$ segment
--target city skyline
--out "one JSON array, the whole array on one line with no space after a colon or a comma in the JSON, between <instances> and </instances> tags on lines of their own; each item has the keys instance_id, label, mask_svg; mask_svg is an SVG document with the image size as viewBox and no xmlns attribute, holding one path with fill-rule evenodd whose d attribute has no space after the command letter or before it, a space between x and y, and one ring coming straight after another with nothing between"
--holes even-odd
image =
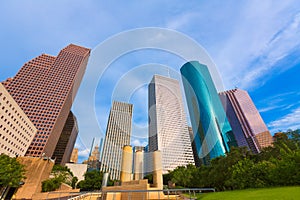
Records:
<instances>
[{"instance_id":1,"label":"city skyline","mask_svg":"<svg viewBox=\"0 0 300 200\"><path fill-rule=\"evenodd\" d=\"M191 37L204 46L215 62L222 77L226 89L237 87L248 91L272 134L279 130L294 129L299 128L300 111L300 95L297 75L299 71L299 39L299 5L297 1L279 2L266 1L262 2L249 1L245 3L237 2L205 2L191 1L187 4L180 1L174 2L163 1L159 2L137 2L131 3L119 2L118 6L113 2L95 3L91 1L79 2L73 2L70 8L70 2L35 2L31 1L21 2L8 1L10 2L1 2L1 32L0 43L6 48L1 49L0 70L0 81L6 80L6 78L14 76L23 64L44 51L55 56L60 49L70 43L74 43L93 48L109 37L120 32L134 28L150 27L161 27L173 29L184 33ZM106 75L107 84L97 88L95 104L99 122L105 129L111 102L110 95L120 76L136 66L146 63L157 62L167 65L178 70L185 61L165 52L146 50L125 55L112 64ZM88 125L88 120L80 113L85 109L84 98L84 92L80 92L73 108L74 114L78 117L79 131L79 140L76 145L79 149L79 156L88 155L90 143L93 137L100 137ZM147 121L146 88L140 88L132 98L132 102L135 106L134 121L144 127ZM133 138L132 144L139 145L145 144L146 133L141 133L141 139ZM147 7L144 11L139 10L140 6ZM85 12L84 16L77 16L81 12ZM108 97L103 97L103 91ZM135 130L133 130L134 135L138 135ZM111 14L117 12L118 16ZM161 75L167 75L166 71ZM213 15L210 10L214 10Z\"/></svg>"}]
</instances>

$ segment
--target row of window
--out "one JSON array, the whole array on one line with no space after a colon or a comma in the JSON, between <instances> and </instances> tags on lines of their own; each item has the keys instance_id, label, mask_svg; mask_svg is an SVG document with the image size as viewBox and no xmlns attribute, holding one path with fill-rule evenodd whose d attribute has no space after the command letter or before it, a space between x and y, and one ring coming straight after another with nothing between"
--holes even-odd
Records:
<instances>
[{"instance_id":1,"label":"row of window","mask_svg":"<svg viewBox=\"0 0 300 200\"><path fill-rule=\"evenodd\" d=\"M0 142L2 142L3 144L4 141L8 143L11 147L15 147L17 149L22 152L24 152L27 147L27 146L26 144L22 142L23 147L20 146L13 141L6 137L0 133L0 137L1 141ZM7 145L2 144L5 146ZM20 140L17 141L20 142ZM3 150L3 147L2 148Z\"/></svg>"},{"instance_id":2,"label":"row of window","mask_svg":"<svg viewBox=\"0 0 300 200\"><path fill-rule=\"evenodd\" d=\"M7 99L6 103L10 109L11 111L12 112L8 112L8 108L7 110L4 102L1 102L0 103L0 108L2 105L2 110L5 110L5 114L6 113L8 113L9 114L8 115L12 117L12 119L14 118L12 114L14 111L14 115L15 113L18 118L19 116L19 118L23 124L25 124L29 130L33 133L34 131L30 126L28 122L22 117L15 107L13 107L11 103ZM0 91L0 98L3 94L2 91L1 93ZM4 95L3 100L4 101L5 101L6 97Z\"/></svg>"},{"instance_id":3,"label":"row of window","mask_svg":"<svg viewBox=\"0 0 300 200\"><path fill-rule=\"evenodd\" d=\"M29 137L32 137L32 134L35 132L29 133L29 132L26 128L25 130L25 126L24 128L21 123L18 123L20 122L15 119L17 118L12 118L13 116L10 117L14 120L13 121L18 125L18 127L14 126L14 125L11 120L9 120L2 115L0 118L4 122L11 128L19 134L20 134L20 130L19 130L17 129L21 129L21 131L25 132ZM0 126L2 126L1 124Z\"/></svg>"},{"instance_id":4,"label":"row of window","mask_svg":"<svg viewBox=\"0 0 300 200\"><path fill-rule=\"evenodd\" d=\"M5 127L1 124L0 126L0 130L4 130L3 131L4 134L5 132L9 135L14 138L19 142L22 143L20 138L20 142L19 140L19 136L21 136L25 141L29 142L29 139L23 134L19 131L16 131L15 134ZM19 135L14 135L17 133ZM25 143L24 144L25 146Z\"/></svg>"},{"instance_id":5,"label":"row of window","mask_svg":"<svg viewBox=\"0 0 300 200\"><path fill-rule=\"evenodd\" d=\"M0 143L1 147L1 149L7 151L7 152L15 155L19 155L19 153L12 149L13 148L8 147L5 145Z\"/></svg>"},{"instance_id":6,"label":"row of window","mask_svg":"<svg viewBox=\"0 0 300 200\"><path fill-rule=\"evenodd\" d=\"M28 150L27 154L25 155L31 156L35 156L35 157L39 155L43 152L43 148L42 147L39 151L39 149L35 150Z\"/></svg>"}]
</instances>

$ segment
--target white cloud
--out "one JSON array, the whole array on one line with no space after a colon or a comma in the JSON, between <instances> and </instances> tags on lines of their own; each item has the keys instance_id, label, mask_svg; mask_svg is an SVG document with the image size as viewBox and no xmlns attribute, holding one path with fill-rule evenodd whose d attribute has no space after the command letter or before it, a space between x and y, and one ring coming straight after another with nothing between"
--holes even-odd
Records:
<instances>
[{"instance_id":1,"label":"white cloud","mask_svg":"<svg viewBox=\"0 0 300 200\"><path fill-rule=\"evenodd\" d=\"M296 108L298 109L295 109L290 113L280 118L269 123L268 126L269 127L271 132L273 133L279 131L279 130L284 131L285 131L288 129L293 129L291 130L299 129L300 127L300 107Z\"/></svg>"},{"instance_id":2,"label":"white cloud","mask_svg":"<svg viewBox=\"0 0 300 200\"><path fill-rule=\"evenodd\" d=\"M261 113L270 111L276 109L284 107L284 105L280 105L276 106L269 106L261 108L260 108L257 110Z\"/></svg>"},{"instance_id":3,"label":"white cloud","mask_svg":"<svg viewBox=\"0 0 300 200\"><path fill-rule=\"evenodd\" d=\"M82 148L80 144L79 143L75 143L74 148L78 148L78 149Z\"/></svg>"},{"instance_id":4,"label":"white cloud","mask_svg":"<svg viewBox=\"0 0 300 200\"><path fill-rule=\"evenodd\" d=\"M292 103L291 104L291 99L293 99L298 98L298 97L300 94L299 92L285 92L287 93L278 94L267 97L266 97L258 102L258 108L259 112L268 112L272 110L281 111L287 110L298 105L298 102Z\"/></svg>"},{"instance_id":5,"label":"white cloud","mask_svg":"<svg viewBox=\"0 0 300 200\"><path fill-rule=\"evenodd\" d=\"M255 69L247 71L245 75L242 80L241 87L246 88L256 86L260 82L265 81L266 76L271 76L269 75L275 72L274 66L279 60L284 59L288 54L294 50L294 48L300 45L298 38L300 34L300 13L297 13L289 24L278 31L262 51L258 57L254 58L254 60L258 59L258 62L253 65L255 66L249 66ZM279 69L282 71L288 70L287 69L292 66L285 66L285 69ZM256 80L260 80L259 82ZM259 79L264 78L261 80ZM251 63L248 64L251 65Z\"/></svg>"},{"instance_id":6,"label":"white cloud","mask_svg":"<svg viewBox=\"0 0 300 200\"><path fill-rule=\"evenodd\" d=\"M189 24L193 19L197 18L198 14L199 13L191 12L187 12L185 13L180 15L173 18L169 21L167 22L166 27L170 29L173 29L177 30Z\"/></svg>"},{"instance_id":7,"label":"white cloud","mask_svg":"<svg viewBox=\"0 0 300 200\"><path fill-rule=\"evenodd\" d=\"M131 141L131 145L134 146L146 146L147 144L147 142L136 139L135 139Z\"/></svg>"},{"instance_id":8,"label":"white cloud","mask_svg":"<svg viewBox=\"0 0 300 200\"><path fill-rule=\"evenodd\" d=\"M236 86L247 89L259 86L266 80L267 76L274 73L274 64L278 61L283 58L297 46L299 45L298 35L300 35L299 18L299 14L293 8L293 2L289 1L282 3L276 3L268 1L250 1L239 8L240 12L236 13L235 19L233 19L232 26L228 28L232 31L228 38L224 38L223 42L219 43L218 47L220 50L214 52L215 56L215 60L219 68L227 88L232 88ZM284 66L284 70L288 69L288 66Z\"/></svg>"},{"instance_id":9,"label":"white cloud","mask_svg":"<svg viewBox=\"0 0 300 200\"><path fill-rule=\"evenodd\" d=\"M83 157L88 157L89 155L89 149L82 149L84 150L79 150L78 152L78 156Z\"/></svg>"}]
</instances>

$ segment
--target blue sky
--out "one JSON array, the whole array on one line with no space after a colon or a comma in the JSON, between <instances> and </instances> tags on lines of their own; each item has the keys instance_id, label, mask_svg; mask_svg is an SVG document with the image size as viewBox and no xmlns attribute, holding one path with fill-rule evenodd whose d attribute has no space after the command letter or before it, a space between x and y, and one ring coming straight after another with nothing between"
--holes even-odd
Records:
<instances>
[{"instance_id":1,"label":"blue sky","mask_svg":"<svg viewBox=\"0 0 300 200\"><path fill-rule=\"evenodd\" d=\"M185 1L175 0L165 1L161 0L137 1L70 1L36 1L32 0L22 1L0 1L0 81L15 75L22 65L29 60L43 53L55 55L66 45L73 43L93 49L108 38L123 31L136 28L151 27L158 27L172 29L187 35L203 46L216 64L224 83L226 89L237 87L248 91L266 123L272 133L281 130L300 128L300 88L299 84L300 62L300 4L296 1ZM158 50L144 49L126 54L113 62L103 75L95 92L95 98L96 116L101 127L105 131L113 90L121 77L135 67L151 63L157 63L173 68L176 72L185 61L174 54ZM93 127L88 116L79 115L88 105L83 104L84 94L83 90L79 92L73 109L78 118L80 132L76 146L80 148L81 159L87 155L93 137L101 137L104 133L98 133ZM145 85L136 90L129 101L134 104L134 123L144 127L147 123L147 89ZM147 142L145 128L132 133L137 136L131 140L134 145L144 144ZM162 70L161 74L167 75L167 70ZM171 74L176 79L177 73Z\"/></svg>"}]
</instances>

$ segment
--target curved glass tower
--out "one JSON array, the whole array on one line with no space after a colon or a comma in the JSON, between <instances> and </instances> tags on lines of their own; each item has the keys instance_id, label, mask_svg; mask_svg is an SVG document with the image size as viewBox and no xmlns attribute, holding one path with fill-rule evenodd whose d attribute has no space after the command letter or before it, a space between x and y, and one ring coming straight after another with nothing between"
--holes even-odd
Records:
<instances>
[{"instance_id":1,"label":"curved glass tower","mask_svg":"<svg viewBox=\"0 0 300 200\"><path fill-rule=\"evenodd\" d=\"M223 107L208 69L206 65L200 64L197 60L185 63L180 70L181 71L184 88L188 106L194 136L194 140L196 147L197 154L204 164L209 164L209 160L223 155L230 150L229 146L236 146L236 142L229 123L226 117L226 114Z\"/></svg>"}]
</instances>

